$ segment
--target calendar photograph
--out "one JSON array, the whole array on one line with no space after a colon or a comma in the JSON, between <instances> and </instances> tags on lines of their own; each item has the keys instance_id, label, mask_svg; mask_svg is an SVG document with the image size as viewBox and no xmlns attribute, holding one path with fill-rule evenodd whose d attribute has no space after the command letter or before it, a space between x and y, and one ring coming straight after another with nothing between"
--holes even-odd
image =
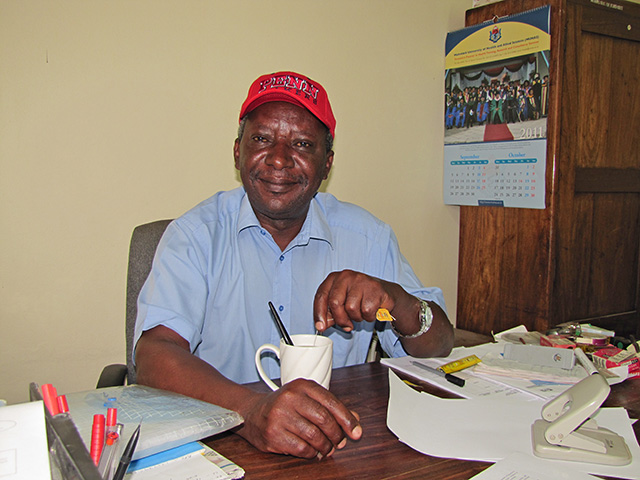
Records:
<instances>
[{"instance_id":1,"label":"calendar photograph","mask_svg":"<svg viewBox=\"0 0 640 480\"><path fill-rule=\"evenodd\" d=\"M549 70L548 65L549 51L544 51L498 62L465 68L447 72L444 95L445 113L445 144L451 144L540 139L546 137L546 120L548 113Z\"/></svg>"},{"instance_id":2,"label":"calendar photograph","mask_svg":"<svg viewBox=\"0 0 640 480\"><path fill-rule=\"evenodd\" d=\"M500 18L448 34L446 43L444 99L444 200L446 204L460 205L526 208L545 208L545 183L547 118L549 110L550 6L527 12Z\"/></svg>"}]
</instances>

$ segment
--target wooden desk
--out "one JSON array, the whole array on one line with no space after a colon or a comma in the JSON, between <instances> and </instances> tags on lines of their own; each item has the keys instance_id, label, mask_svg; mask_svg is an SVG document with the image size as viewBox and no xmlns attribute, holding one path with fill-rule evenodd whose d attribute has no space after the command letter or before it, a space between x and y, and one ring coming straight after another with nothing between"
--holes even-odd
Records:
<instances>
[{"instance_id":1,"label":"wooden desk","mask_svg":"<svg viewBox=\"0 0 640 480\"><path fill-rule=\"evenodd\" d=\"M257 450L238 435L226 433L212 437L206 441L208 445L240 466L245 470L247 480L282 478L322 480L348 479L430 479L467 479L487 468L490 463L442 459L421 454L402 443L386 428L386 415L388 396L388 368L378 363L369 363L350 367L340 368L333 371L330 390L351 409L359 413L364 434L358 442L350 441L344 449L335 452L332 457L321 461L301 459L287 456L264 453ZM631 418L640 418L640 380L630 380L613 387L605 406L625 406ZM444 391L425 384L425 390L439 395ZM634 429L636 437L640 438L640 422L636 422ZM264 384L256 384L256 389L268 391Z\"/></svg>"}]
</instances>

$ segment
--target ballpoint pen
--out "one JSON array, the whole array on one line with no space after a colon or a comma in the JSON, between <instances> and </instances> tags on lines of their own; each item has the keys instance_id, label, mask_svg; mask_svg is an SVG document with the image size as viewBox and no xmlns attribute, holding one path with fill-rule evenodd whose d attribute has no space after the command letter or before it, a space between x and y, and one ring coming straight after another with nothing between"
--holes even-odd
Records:
<instances>
[{"instance_id":1,"label":"ballpoint pen","mask_svg":"<svg viewBox=\"0 0 640 480\"><path fill-rule=\"evenodd\" d=\"M122 456L119 463L116 471L113 477L113 480L122 480L132 459L138 440L140 432L141 424L139 424L133 433L125 448Z\"/></svg>"},{"instance_id":2,"label":"ballpoint pen","mask_svg":"<svg viewBox=\"0 0 640 480\"><path fill-rule=\"evenodd\" d=\"M122 432L123 424L117 424L112 430L107 433L105 444L98 466L98 472L104 480L111 480L117 463L117 453L119 450L119 442Z\"/></svg>"},{"instance_id":3,"label":"ballpoint pen","mask_svg":"<svg viewBox=\"0 0 640 480\"><path fill-rule=\"evenodd\" d=\"M284 341L287 345L294 345L280 318L272 302L270 300L268 303L274 320L281 336Z\"/></svg>"}]
</instances>

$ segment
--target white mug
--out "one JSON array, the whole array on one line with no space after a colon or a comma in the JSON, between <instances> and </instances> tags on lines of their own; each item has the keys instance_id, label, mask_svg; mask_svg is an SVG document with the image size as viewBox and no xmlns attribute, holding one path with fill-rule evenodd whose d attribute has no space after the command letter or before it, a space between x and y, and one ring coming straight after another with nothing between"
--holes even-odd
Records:
<instances>
[{"instance_id":1,"label":"white mug","mask_svg":"<svg viewBox=\"0 0 640 480\"><path fill-rule=\"evenodd\" d=\"M328 389L330 381L332 367L333 345L332 340L324 336L308 334L291 335L293 345L288 345L281 339L279 348L272 344L265 344L258 348L255 355L255 363L259 374L263 381L274 391L279 388L266 374L261 363L261 354L265 351L273 351L280 361L282 385L297 378L303 378L315 381L319 384Z\"/></svg>"}]
</instances>

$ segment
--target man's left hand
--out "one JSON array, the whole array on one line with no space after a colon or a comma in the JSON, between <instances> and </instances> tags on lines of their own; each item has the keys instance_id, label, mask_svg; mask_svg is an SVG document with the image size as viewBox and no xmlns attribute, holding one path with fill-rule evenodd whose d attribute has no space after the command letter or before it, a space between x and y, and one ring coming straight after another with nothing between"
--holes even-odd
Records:
<instances>
[{"instance_id":1,"label":"man's left hand","mask_svg":"<svg viewBox=\"0 0 640 480\"><path fill-rule=\"evenodd\" d=\"M398 284L350 270L330 273L317 290L314 301L314 317L315 327L320 333L333 326L337 326L348 333L354 329L354 323L363 321L372 322L376 321L376 314L379 308L386 308L395 318L393 326L401 335L400 341L408 354L418 357L445 356L449 354L453 345L453 328L444 311L434 302L428 302L433 314L431 327L426 333L412 337L410 336L420 330L420 322L421 300L407 292Z\"/></svg>"},{"instance_id":2,"label":"man's left hand","mask_svg":"<svg viewBox=\"0 0 640 480\"><path fill-rule=\"evenodd\" d=\"M363 321L374 322L379 308L385 308L392 312L397 304L402 301L417 300L398 285L362 273L348 270L333 272L327 276L316 292L314 303L314 320L316 329L321 332L333 326L337 326L348 332L354 329L353 322L359 322Z\"/></svg>"}]
</instances>

